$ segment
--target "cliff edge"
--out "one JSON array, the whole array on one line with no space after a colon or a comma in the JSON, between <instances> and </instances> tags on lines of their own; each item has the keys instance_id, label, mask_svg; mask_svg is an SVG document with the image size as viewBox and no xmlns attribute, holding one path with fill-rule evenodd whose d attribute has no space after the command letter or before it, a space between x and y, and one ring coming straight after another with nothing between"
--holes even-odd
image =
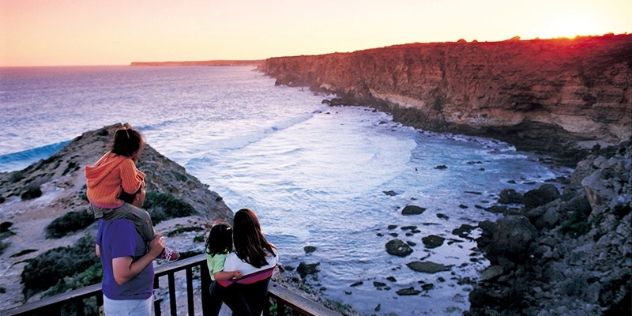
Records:
<instances>
[{"instance_id":1,"label":"cliff edge","mask_svg":"<svg viewBox=\"0 0 632 316\"><path fill-rule=\"evenodd\" d=\"M514 144L518 149L545 153L555 156L568 158L567 165L574 166L595 144L614 145L628 139L631 135L632 69L632 34L611 35L580 37L574 39L526 40L515 39L499 42L415 43L353 52L310 56L277 57L265 60L258 69L276 79L276 85L308 86L313 90L336 94L340 98L329 101L333 105L369 105L392 113L396 121L426 130L492 137Z\"/></svg>"}]
</instances>

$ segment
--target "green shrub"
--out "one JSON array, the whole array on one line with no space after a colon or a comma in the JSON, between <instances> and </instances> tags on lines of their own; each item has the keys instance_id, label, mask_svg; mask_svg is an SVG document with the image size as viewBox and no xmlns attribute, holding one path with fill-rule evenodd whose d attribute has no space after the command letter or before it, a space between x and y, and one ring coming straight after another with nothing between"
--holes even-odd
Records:
<instances>
[{"instance_id":1,"label":"green shrub","mask_svg":"<svg viewBox=\"0 0 632 316\"><path fill-rule=\"evenodd\" d=\"M147 193L143 207L149 212L154 225L164 220L181 217L185 217L198 214L196 210L188 203L174 197L174 195L155 192L152 191Z\"/></svg>"},{"instance_id":2,"label":"green shrub","mask_svg":"<svg viewBox=\"0 0 632 316\"><path fill-rule=\"evenodd\" d=\"M587 217L575 211L571 216L568 222L564 224L561 230L563 234L569 234L573 237L578 237L587 233L591 230L591 224L587 221Z\"/></svg>"},{"instance_id":3,"label":"green shrub","mask_svg":"<svg viewBox=\"0 0 632 316\"><path fill-rule=\"evenodd\" d=\"M19 257L25 255L29 253L35 252L38 250L34 249L27 249L11 255L10 258Z\"/></svg>"},{"instance_id":4,"label":"green shrub","mask_svg":"<svg viewBox=\"0 0 632 316\"><path fill-rule=\"evenodd\" d=\"M65 175L70 172L73 172L80 169L80 168L79 164L73 161L70 161L67 166L62 175Z\"/></svg>"},{"instance_id":5,"label":"green shrub","mask_svg":"<svg viewBox=\"0 0 632 316\"><path fill-rule=\"evenodd\" d=\"M41 161L42 164L51 164L49 163L57 161L62 157L58 155L57 155L53 155Z\"/></svg>"},{"instance_id":6,"label":"green shrub","mask_svg":"<svg viewBox=\"0 0 632 316\"><path fill-rule=\"evenodd\" d=\"M58 218L52 221L45 229L46 234L46 238L51 238L58 239L75 232L86 228L95 221L94 215L89 213L85 211L75 211L73 212L69 212Z\"/></svg>"},{"instance_id":7,"label":"green shrub","mask_svg":"<svg viewBox=\"0 0 632 316\"><path fill-rule=\"evenodd\" d=\"M67 277L73 277L88 269L96 263L100 263L94 252L95 242L93 236L87 235L77 241L75 245L71 246L54 248L40 255L33 259L28 260L21 274L21 282L24 286L22 291L25 300L36 294L46 290L55 285L61 280Z\"/></svg>"},{"instance_id":8,"label":"green shrub","mask_svg":"<svg viewBox=\"0 0 632 316\"><path fill-rule=\"evenodd\" d=\"M178 172L174 170L172 173L178 181L182 182L186 182L188 179L186 175Z\"/></svg>"},{"instance_id":9,"label":"green shrub","mask_svg":"<svg viewBox=\"0 0 632 316\"><path fill-rule=\"evenodd\" d=\"M3 222L1 223L0 224L0 240L4 239L13 235L15 235L15 233L9 229L12 227L13 223L11 222Z\"/></svg>"},{"instance_id":10,"label":"green shrub","mask_svg":"<svg viewBox=\"0 0 632 316\"><path fill-rule=\"evenodd\" d=\"M26 188L26 191L21 194L21 199L24 200L31 200L39 197L43 194L39 186L31 186L31 185Z\"/></svg>"},{"instance_id":11,"label":"green shrub","mask_svg":"<svg viewBox=\"0 0 632 316\"><path fill-rule=\"evenodd\" d=\"M167 237L171 237L176 236L182 234L186 232L197 231L204 231L204 228L195 226L191 227L182 227L180 224L179 228L177 225L177 229L174 230L167 233Z\"/></svg>"},{"instance_id":12,"label":"green shrub","mask_svg":"<svg viewBox=\"0 0 632 316\"><path fill-rule=\"evenodd\" d=\"M102 266L100 262L96 262L89 267L85 270L78 274L73 277L65 277L61 279L52 287L43 294L42 297L52 296L63 293L94 284L101 282L103 277L103 271Z\"/></svg>"},{"instance_id":13,"label":"green shrub","mask_svg":"<svg viewBox=\"0 0 632 316\"><path fill-rule=\"evenodd\" d=\"M79 192L79 198L87 202L89 202L89 201L86 194L87 187L88 186L84 185Z\"/></svg>"},{"instance_id":14,"label":"green shrub","mask_svg":"<svg viewBox=\"0 0 632 316\"><path fill-rule=\"evenodd\" d=\"M196 256L205 253L202 251L182 251L184 252L179 252L180 256L179 260L180 260Z\"/></svg>"},{"instance_id":15,"label":"green shrub","mask_svg":"<svg viewBox=\"0 0 632 316\"><path fill-rule=\"evenodd\" d=\"M193 242L200 242L204 243L205 241L205 235L196 235L193 240Z\"/></svg>"},{"instance_id":16,"label":"green shrub","mask_svg":"<svg viewBox=\"0 0 632 316\"><path fill-rule=\"evenodd\" d=\"M13 183L17 182L21 180L25 177L25 173L22 169L22 171L17 171L12 174L10 178L10 181Z\"/></svg>"}]
</instances>

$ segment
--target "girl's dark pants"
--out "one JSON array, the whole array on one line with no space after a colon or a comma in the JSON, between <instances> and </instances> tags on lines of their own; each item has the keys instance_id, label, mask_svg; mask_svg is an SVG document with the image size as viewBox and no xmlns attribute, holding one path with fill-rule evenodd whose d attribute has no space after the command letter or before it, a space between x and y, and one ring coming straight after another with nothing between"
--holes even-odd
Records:
<instances>
[{"instance_id":1,"label":"girl's dark pants","mask_svg":"<svg viewBox=\"0 0 632 316\"><path fill-rule=\"evenodd\" d=\"M210 315L218 315L223 301L232 311L234 316L260 316L267 298L269 282L270 278L250 284L244 284L234 283L227 287L224 287L215 281L211 283L209 288L210 298L208 304L210 311Z\"/></svg>"}]
</instances>

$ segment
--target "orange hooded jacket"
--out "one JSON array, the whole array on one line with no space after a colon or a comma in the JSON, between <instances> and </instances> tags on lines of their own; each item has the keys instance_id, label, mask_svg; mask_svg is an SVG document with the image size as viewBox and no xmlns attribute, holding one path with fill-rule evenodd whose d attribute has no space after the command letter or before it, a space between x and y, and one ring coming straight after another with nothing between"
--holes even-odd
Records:
<instances>
[{"instance_id":1,"label":"orange hooded jacket","mask_svg":"<svg viewBox=\"0 0 632 316\"><path fill-rule=\"evenodd\" d=\"M118 198L122 189L127 193L132 194L136 193L144 182L145 174L137 169L133 160L128 157L118 155L108 152L102 157L92 166L86 166L84 174L86 178L87 192L86 194L88 199L93 205L103 208L116 208L122 206L124 202Z\"/></svg>"}]
</instances>

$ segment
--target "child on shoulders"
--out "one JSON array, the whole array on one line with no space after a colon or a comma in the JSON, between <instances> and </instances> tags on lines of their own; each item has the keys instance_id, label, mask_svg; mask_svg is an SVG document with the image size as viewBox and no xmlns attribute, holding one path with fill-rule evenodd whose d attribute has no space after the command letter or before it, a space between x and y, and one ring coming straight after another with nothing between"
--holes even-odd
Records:
<instances>
[{"instance_id":1,"label":"child on shoulders","mask_svg":"<svg viewBox=\"0 0 632 316\"><path fill-rule=\"evenodd\" d=\"M101 218L108 220L124 218L132 221L145 242L151 242L155 237L155 231L149 214L145 211L121 200L121 194L132 195L145 187L145 174L136 168L136 164L144 147L144 141L141 133L127 124L125 124L115 132L110 150L106 153L92 166L86 166L85 171L87 190L86 194L90 203L89 209L97 219ZM166 248L157 258L170 262L179 259L179 253L172 249Z\"/></svg>"}]
</instances>

